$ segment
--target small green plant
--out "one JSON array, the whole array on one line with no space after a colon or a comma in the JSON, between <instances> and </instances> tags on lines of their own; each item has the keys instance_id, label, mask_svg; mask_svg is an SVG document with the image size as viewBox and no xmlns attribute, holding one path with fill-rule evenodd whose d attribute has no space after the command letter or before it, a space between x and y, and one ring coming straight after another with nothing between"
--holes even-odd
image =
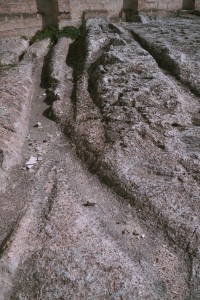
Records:
<instances>
[{"instance_id":1,"label":"small green plant","mask_svg":"<svg viewBox=\"0 0 200 300\"><path fill-rule=\"evenodd\" d=\"M36 33L31 40L31 43L33 43L37 41L40 41L44 39L49 38L51 39L51 43L54 44L58 41L59 38L64 37L68 37L74 40L75 39L77 39L80 34L80 30L76 28L71 26L60 29L58 27L54 26L48 26L43 29L39 31L36 32Z\"/></svg>"},{"instance_id":2,"label":"small green plant","mask_svg":"<svg viewBox=\"0 0 200 300\"><path fill-rule=\"evenodd\" d=\"M12 63L14 64L0 64L0 68L2 69L13 68L17 66L17 63Z\"/></svg>"},{"instance_id":3,"label":"small green plant","mask_svg":"<svg viewBox=\"0 0 200 300\"><path fill-rule=\"evenodd\" d=\"M8 70L8 69L16 67L18 65L15 63L11 64L0 64L0 75L4 70Z\"/></svg>"}]
</instances>

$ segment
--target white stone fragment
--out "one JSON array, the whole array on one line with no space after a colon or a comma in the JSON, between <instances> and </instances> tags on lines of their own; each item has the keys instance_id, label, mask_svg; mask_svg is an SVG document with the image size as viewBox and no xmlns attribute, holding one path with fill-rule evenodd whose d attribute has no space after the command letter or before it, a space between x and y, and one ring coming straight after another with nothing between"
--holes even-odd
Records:
<instances>
[{"instance_id":1,"label":"white stone fragment","mask_svg":"<svg viewBox=\"0 0 200 300\"><path fill-rule=\"evenodd\" d=\"M34 127L41 128L42 126L41 122L39 122L34 125L32 126Z\"/></svg>"},{"instance_id":2,"label":"white stone fragment","mask_svg":"<svg viewBox=\"0 0 200 300\"><path fill-rule=\"evenodd\" d=\"M36 158L33 156L32 155L26 163L26 167L29 169L31 169L36 163L37 165L37 158Z\"/></svg>"}]
</instances>

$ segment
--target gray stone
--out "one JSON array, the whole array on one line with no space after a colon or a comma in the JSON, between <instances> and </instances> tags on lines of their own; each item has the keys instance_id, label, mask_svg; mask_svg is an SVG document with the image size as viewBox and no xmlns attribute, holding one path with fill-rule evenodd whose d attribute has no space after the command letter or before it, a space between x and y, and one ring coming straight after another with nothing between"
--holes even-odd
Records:
<instances>
[{"instance_id":1,"label":"gray stone","mask_svg":"<svg viewBox=\"0 0 200 300\"><path fill-rule=\"evenodd\" d=\"M0 39L0 65L10 65L18 63L20 58L24 53L27 49L29 45L29 41L22 38L10 38L8 39Z\"/></svg>"}]
</instances>

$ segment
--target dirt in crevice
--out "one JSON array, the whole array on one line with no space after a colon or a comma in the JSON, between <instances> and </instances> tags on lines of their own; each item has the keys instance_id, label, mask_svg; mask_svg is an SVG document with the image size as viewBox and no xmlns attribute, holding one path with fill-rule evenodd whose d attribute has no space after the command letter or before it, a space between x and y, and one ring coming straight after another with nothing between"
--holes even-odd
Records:
<instances>
[{"instance_id":1,"label":"dirt in crevice","mask_svg":"<svg viewBox=\"0 0 200 300\"><path fill-rule=\"evenodd\" d=\"M0 260L1 258L4 253L4 252L8 246L8 243L13 235L14 231L16 230L17 226L19 220L18 220L13 224L12 225L10 230L4 239L1 243L0 246Z\"/></svg>"},{"instance_id":2,"label":"dirt in crevice","mask_svg":"<svg viewBox=\"0 0 200 300\"><path fill-rule=\"evenodd\" d=\"M74 106L74 115L76 115L76 103L77 99L76 98L77 86L78 80L79 80L84 68L84 62L86 54L87 49L85 43L86 45L86 38L85 40L86 33L82 27L81 29L81 34L78 39L71 43L69 47L69 49L66 60L66 64L71 68L73 69L73 89L72 91L71 100Z\"/></svg>"},{"instance_id":3,"label":"dirt in crevice","mask_svg":"<svg viewBox=\"0 0 200 300\"><path fill-rule=\"evenodd\" d=\"M40 86L41 88L46 90L47 89L50 87L50 62L52 54L53 48L52 46L51 46L48 52L44 58L44 60L41 73L41 77ZM51 104L50 102L49 104ZM48 103L48 100L47 101Z\"/></svg>"}]
</instances>

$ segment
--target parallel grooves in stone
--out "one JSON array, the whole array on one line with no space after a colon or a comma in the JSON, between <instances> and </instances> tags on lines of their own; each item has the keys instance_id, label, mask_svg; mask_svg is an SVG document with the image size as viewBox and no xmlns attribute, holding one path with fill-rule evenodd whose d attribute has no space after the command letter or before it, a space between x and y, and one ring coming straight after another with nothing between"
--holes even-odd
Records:
<instances>
[{"instance_id":1,"label":"parallel grooves in stone","mask_svg":"<svg viewBox=\"0 0 200 300\"><path fill-rule=\"evenodd\" d=\"M135 190L133 186L131 188L121 181L121 179L111 170L107 164L102 163L101 158L104 155L101 147L99 153L95 151L94 143L98 140L97 134L95 140L96 141L90 140L90 132L86 130L84 136L78 135L74 127L73 131L72 137L74 137L76 142L78 154L91 166L91 170L97 172L104 182L124 197L130 200L140 211L141 216L151 220L153 227L155 226L161 228L168 236L171 239L181 247L188 251L193 253L193 255L198 255L197 252L199 244L193 241L199 238L198 226L194 229L190 228L184 221L179 220L180 224L178 225L176 218L171 219L171 215L167 215L165 211L160 210L156 205L150 202L146 196ZM90 104L89 96L85 90L87 86L88 76L84 69L90 68L90 64L95 62L101 54L103 43L95 53L82 49L84 44L87 48L88 37L86 34L85 38L85 42L81 41L80 50L83 53L87 53L87 56L82 59L84 60L74 67L79 69L78 76L75 82L77 81L79 86L75 87L82 91L82 94L78 94L77 99L79 99L80 103L76 101L75 106L75 110L81 111L81 115L85 111L88 115L84 122L90 119L89 116L94 109L94 116L96 107L93 108L94 102ZM76 120L77 114L76 115L74 126L79 126ZM82 76L80 73L81 66L83 66L83 71ZM87 112L87 105L91 106L90 111ZM116 32L120 29L114 28ZM97 93L94 97L98 98ZM94 117L90 118L93 120Z\"/></svg>"}]
</instances>

